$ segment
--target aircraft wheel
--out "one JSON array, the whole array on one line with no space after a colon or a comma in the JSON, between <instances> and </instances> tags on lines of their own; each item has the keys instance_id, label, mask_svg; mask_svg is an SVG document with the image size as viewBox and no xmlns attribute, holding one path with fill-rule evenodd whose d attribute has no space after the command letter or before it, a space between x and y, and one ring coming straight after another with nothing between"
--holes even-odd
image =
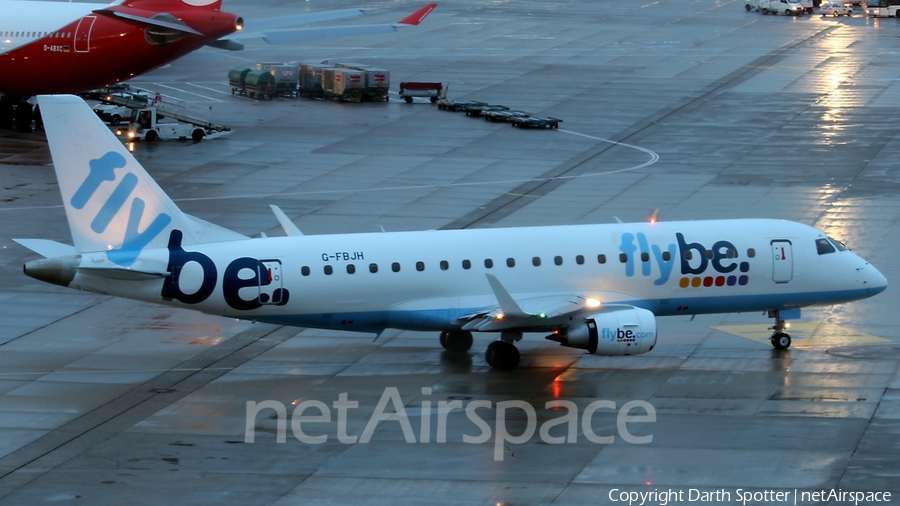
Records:
<instances>
[{"instance_id":1,"label":"aircraft wheel","mask_svg":"<svg viewBox=\"0 0 900 506\"><path fill-rule=\"evenodd\" d=\"M473 338L472 333L468 331L450 330L441 331L440 338L440 342L443 348L453 353L466 353L471 349L473 342Z\"/></svg>"},{"instance_id":2,"label":"aircraft wheel","mask_svg":"<svg viewBox=\"0 0 900 506\"><path fill-rule=\"evenodd\" d=\"M789 348L792 341L790 336L786 333L779 332L772 336L771 341L773 347L780 350L784 350Z\"/></svg>"},{"instance_id":3,"label":"aircraft wheel","mask_svg":"<svg viewBox=\"0 0 900 506\"><path fill-rule=\"evenodd\" d=\"M488 347L485 353L486 362L492 367L496 369L507 371L515 369L518 365L520 360L520 354L518 350L513 344L500 341L494 341Z\"/></svg>"}]
</instances>

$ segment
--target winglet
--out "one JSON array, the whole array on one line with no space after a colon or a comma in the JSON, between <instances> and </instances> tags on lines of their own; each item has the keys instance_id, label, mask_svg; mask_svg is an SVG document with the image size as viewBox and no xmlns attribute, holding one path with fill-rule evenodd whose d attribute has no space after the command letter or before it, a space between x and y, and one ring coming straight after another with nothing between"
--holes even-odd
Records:
<instances>
[{"instance_id":1,"label":"winglet","mask_svg":"<svg viewBox=\"0 0 900 506\"><path fill-rule=\"evenodd\" d=\"M487 278L496 297L503 313L506 317L515 316L523 317L529 315L523 311L508 292L502 285L496 277L490 274L486 274Z\"/></svg>"},{"instance_id":2,"label":"winglet","mask_svg":"<svg viewBox=\"0 0 900 506\"><path fill-rule=\"evenodd\" d=\"M418 10L412 14L404 18L397 23L399 25L404 25L415 26L422 22L425 18L427 16L436 8L437 4L435 3L431 3L422 8Z\"/></svg>"},{"instance_id":3,"label":"winglet","mask_svg":"<svg viewBox=\"0 0 900 506\"><path fill-rule=\"evenodd\" d=\"M289 236L302 236L303 234L299 229L285 214L277 205L270 205L271 210L272 210L285 232Z\"/></svg>"}]
</instances>

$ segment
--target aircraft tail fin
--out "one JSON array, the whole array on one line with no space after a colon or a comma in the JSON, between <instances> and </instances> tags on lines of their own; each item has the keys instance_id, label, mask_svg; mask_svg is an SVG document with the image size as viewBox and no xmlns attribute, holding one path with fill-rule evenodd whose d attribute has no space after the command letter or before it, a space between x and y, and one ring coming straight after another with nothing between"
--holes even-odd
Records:
<instances>
[{"instance_id":1,"label":"aircraft tail fin","mask_svg":"<svg viewBox=\"0 0 900 506\"><path fill-rule=\"evenodd\" d=\"M105 251L110 261L124 267L132 265L144 248L167 248L170 233L176 229L182 232L184 245L243 239L247 237L183 213L80 97L69 95L43 95L38 98L55 169L76 253Z\"/></svg>"}]
</instances>

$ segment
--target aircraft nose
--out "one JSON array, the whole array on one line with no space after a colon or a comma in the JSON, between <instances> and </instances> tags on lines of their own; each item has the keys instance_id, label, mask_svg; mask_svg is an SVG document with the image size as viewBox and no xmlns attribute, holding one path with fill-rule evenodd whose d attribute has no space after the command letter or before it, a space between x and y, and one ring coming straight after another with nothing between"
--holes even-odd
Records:
<instances>
[{"instance_id":1,"label":"aircraft nose","mask_svg":"<svg viewBox=\"0 0 900 506\"><path fill-rule=\"evenodd\" d=\"M884 291L887 287L888 283L886 278L880 271L867 262L863 267L857 268L861 275L860 279L864 285L873 295Z\"/></svg>"}]
</instances>

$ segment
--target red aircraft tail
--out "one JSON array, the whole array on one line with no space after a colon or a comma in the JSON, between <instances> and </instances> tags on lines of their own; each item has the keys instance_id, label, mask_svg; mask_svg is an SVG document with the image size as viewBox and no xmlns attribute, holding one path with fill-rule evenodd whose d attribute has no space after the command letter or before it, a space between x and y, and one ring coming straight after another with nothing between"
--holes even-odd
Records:
<instances>
[{"instance_id":1,"label":"red aircraft tail","mask_svg":"<svg viewBox=\"0 0 900 506\"><path fill-rule=\"evenodd\" d=\"M398 24L408 25L415 26L419 24L429 14L434 10L437 5L436 3L431 3L420 9L408 16L399 21Z\"/></svg>"}]
</instances>

